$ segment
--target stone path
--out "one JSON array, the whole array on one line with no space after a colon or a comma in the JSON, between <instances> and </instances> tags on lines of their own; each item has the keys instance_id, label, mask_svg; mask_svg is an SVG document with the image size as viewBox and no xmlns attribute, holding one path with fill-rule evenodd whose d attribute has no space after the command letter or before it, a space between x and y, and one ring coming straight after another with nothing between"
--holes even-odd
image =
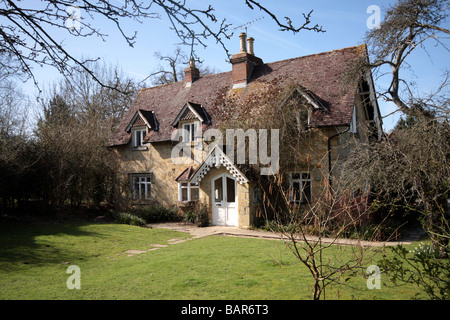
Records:
<instances>
[{"instance_id":1,"label":"stone path","mask_svg":"<svg viewBox=\"0 0 450 320\"><path fill-rule=\"evenodd\" d=\"M147 225L152 228L163 228L191 234L193 238L181 239L174 238L167 240L168 245L156 244L150 244L151 249L145 250L128 250L124 252L129 256L157 250L158 249L185 242L189 240L213 235L222 236L249 237L254 238L280 240L287 240L287 238L272 232L257 230L248 230L235 227L215 226L203 227L201 228L191 224L181 223L158 223ZM422 231L411 231L405 235L401 241L377 242L363 241L359 241L352 239L341 239L323 238L321 239L322 243L333 243L337 245L359 245L367 247L376 247L401 245L407 245L414 241L417 241L425 233ZM317 237L311 236L306 239L309 241L318 241Z\"/></svg>"},{"instance_id":2,"label":"stone path","mask_svg":"<svg viewBox=\"0 0 450 320\"><path fill-rule=\"evenodd\" d=\"M151 244L149 245L151 248L147 250L128 250L124 252L128 255L126 256L132 256L138 254L154 251L163 248L167 247L170 245L158 244ZM167 240L167 243L171 245L178 244L186 241L191 239L180 239L175 238Z\"/></svg>"}]
</instances>

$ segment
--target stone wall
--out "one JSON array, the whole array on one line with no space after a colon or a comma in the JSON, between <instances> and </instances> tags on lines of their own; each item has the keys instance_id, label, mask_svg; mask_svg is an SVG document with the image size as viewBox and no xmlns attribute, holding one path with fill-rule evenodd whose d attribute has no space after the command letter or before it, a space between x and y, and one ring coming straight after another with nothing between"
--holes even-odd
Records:
<instances>
[{"instance_id":1,"label":"stone wall","mask_svg":"<svg viewBox=\"0 0 450 320\"><path fill-rule=\"evenodd\" d=\"M185 212L190 208L178 204L178 185L175 180L187 166L191 165L196 169L204 159L206 153L198 146L198 142L191 143L193 152L197 155L194 163L191 158L185 157L186 163L177 164L172 161L172 153L175 143L169 142L150 143L144 150L134 150L128 145L114 148L120 163L119 179L120 183L118 197L119 201L118 206L129 204L130 174L147 173L152 174L151 178L152 188L151 194L154 201L144 201L139 203L131 201L132 204L144 205L156 202L168 207L176 207ZM305 144L297 154L289 154L293 159L292 164L280 168L284 172L302 172L307 171L311 172L312 194L312 200L315 201L319 197L324 195L324 182L328 182L329 174L328 139L339 132L344 131L346 127L314 129L313 139L305 142ZM261 204L253 201L254 189L258 185L254 182L243 184L237 184L239 219L239 227L248 228L254 223L257 209ZM347 147L349 139L355 139L355 134L347 134L331 139L331 160L333 171L333 177L337 172L337 166L348 154L351 149ZM213 167L203 179L200 184L200 201L208 207L210 221L212 221L211 186L211 180L215 177L226 172L226 167L217 168ZM361 131L361 139L365 138L364 131Z\"/></svg>"},{"instance_id":2,"label":"stone wall","mask_svg":"<svg viewBox=\"0 0 450 320\"><path fill-rule=\"evenodd\" d=\"M178 185L175 180L187 166L195 164L192 161L189 165L189 158L184 158L187 164L177 164L173 162L171 156L174 145L170 142L162 142L158 143L149 144L145 150L132 150L129 145L123 146L116 148L116 152L119 160L119 170L120 190L119 199L121 204L124 204L129 196L129 175L140 173L151 173L152 177L151 181L152 185L152 189L151 193L153 200L165 206L171 207L177 206L178 198ZM193 147L193 152L199 152L201 151ZM140 204L146 204L144 201Z\"/></svg>"}]
</instances>

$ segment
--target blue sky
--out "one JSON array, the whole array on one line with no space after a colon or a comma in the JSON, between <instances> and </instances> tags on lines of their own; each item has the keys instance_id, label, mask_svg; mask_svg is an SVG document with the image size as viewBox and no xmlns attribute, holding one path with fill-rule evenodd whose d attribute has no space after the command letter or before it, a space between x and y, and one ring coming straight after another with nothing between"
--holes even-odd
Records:
<instances>
[{"instance_id":1,"label":"blue sky","mask_svg":"<svg viewBox=\"0 0 450 320\"><path fill-rule=\"evenodd\" d=\"M261 11L247 8L244 0L213 1L209 0L187 0L187 5L206 8L208 3L212 3L219 22L224 18L235 27L256 19L264 17L247 27L247 35L255 38L255 54L266 62L270 62L352 46L363 43L363 38L368 29L366 23L371 14L366 11L370 5L380 6L382 18L384 10L392 1L362 0L327 0L305 1L292 0L264 1L265 6L279 17L289 16L296 26L303 23L303 14L313 10L312 22L323 26L325 33L318 33L310 31L303 31L296 34L279 31L275 23ZM134 47L129 47L114 25L104 19L92 20L92 25L109 35L105 42L96 37L84 38L71 37L67 32L55 30L55 37L64 41L65 48L77 57L101 58L105 62L119 65L125 73L137 80L141 80L155 69L160 62L154 57L154 52L159 51L164 54L169 54L174 52L178 40L170 27L167 19L163 15L161 19L146 20L141 24L131 21L126 21L122 24L126 32L130 35L136 30L138 34ZM448 52L430 44L429 55L422 50L412 56L410 62L414 69L414 75L409 75L418 83L418 92L423 93L437 87L439 83L439 76L448 65ZM208 48L197 47L196 53L204 61L204 65L215 67L216 71L223 72L231 70L231 66L226 60L226 55L222 48L213 41L208 41ZM56 70L35 66L34 71L39 82L43 88L60 77ZM239 40L238 35L243 29L236 29L233 38L225 42L231 54L239 51ZM399 112L391 116L383 119L385 131L389 131L398 120ZM379 100L382 115L388 115L396 109L393 105ZM25 92L35 94L31 83L26 83ZM382 88L387 84L383 78L376 81L377 86ZM24 4L40 5L37 0L25 0ZM88 19L88 17L81 12L82 18ZM121 0L111 0L119 4Z\"/></svg>"}]
</instances>

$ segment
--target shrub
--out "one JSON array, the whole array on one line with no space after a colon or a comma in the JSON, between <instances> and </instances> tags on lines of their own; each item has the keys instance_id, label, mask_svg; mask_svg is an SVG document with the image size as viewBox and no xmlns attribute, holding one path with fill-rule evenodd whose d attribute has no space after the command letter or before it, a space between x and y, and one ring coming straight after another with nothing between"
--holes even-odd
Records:
<instances>
[{"instance_id":1,"label":"shrub","mask_svg":"<svg viewBox=\"0 0 450 320\"><path fill-rule=\"evenodd\" d=\"M147 225L146 224L145 220L135 215L128 213L120 212L122 213L118 213L116 218L116 222L124 224L134 225L137 226L144 227Z\"/></svg>"},{"instance_id":2,"label":"shrub","mask_svg":"<svg viewBox=\"0 0 450 320\"><path fill-rule=\"evenodd\" d=\"M148 223L163 222L177 221L178 219L175 209L171 208L167 208L163 206L159 205L154 206L142 208L137 208L130 211L137 216L144 220Z\"/></svg>"},{"instance_id":3,"label":"shrub","mask_svg":"<svg viewBox=\"0 0 450 320\"><path fill-rule=\"evenodd\" d=\"M188 211L185 216L184 219L185 222L190 223L195 223L196 219L196 213L193 211Z\"/></svg>"},{"instance_id":4,"label":"shrub","mask_svg":"<svg viewBox=\"0 0 450 320\"><path fill-rule=\"evenodd\" d=\"M204 204L200 204L200 203L196 205L195 210L195 224L199 227L205 227L209 225L209 218L208 209L206 205Z\"/></svg>"}]
</instances>

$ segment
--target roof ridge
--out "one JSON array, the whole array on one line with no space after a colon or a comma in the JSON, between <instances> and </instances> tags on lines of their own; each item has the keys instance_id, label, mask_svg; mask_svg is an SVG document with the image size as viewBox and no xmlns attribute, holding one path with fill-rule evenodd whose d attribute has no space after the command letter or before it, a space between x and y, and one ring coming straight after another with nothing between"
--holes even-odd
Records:
<instances>
[{"instance_id":1,"label":"roof ridge","mask_svg":"<svg viewBox=\"0 0 450 320\"><path fill-rule=\"evenodd\" d=\"M290 60L294 60L312 57L322 55L334 53L339 51L343 51L353 49L362 48L366 49L367 46L364 42L363 44L347 47L338 49L321 52L292 58L282 59L284 60L279 60L267 63L263 63L266 65L273 64L281 62L286 62Z\"/></svg>"},{"instance_id":2,"label":"roof ridge","mask_svg":"<svg viewBox=\"0 0 450 320\"><path fill-rule=\"evenodd\" d=\"M263 65L269 65L277 63L292 61L294 60L308 58L310 57L322 55L329 54L341 51L360 48L366 50L367 50L367 46L364 42L363 44L336 49L317 53L307 55L284 59L266 63L263 63ZM184 83L185 80L180 80L180 81L149 87L140 89L139 93L152 89L156 89L161 88L165 86L173 85L177 83ZM232 70L228 70L230 71L226 71L212 74L205 75L199 78L198 80L199 80L206 77L216 76L232 72Z\"/></svg>"}]
</instances>

